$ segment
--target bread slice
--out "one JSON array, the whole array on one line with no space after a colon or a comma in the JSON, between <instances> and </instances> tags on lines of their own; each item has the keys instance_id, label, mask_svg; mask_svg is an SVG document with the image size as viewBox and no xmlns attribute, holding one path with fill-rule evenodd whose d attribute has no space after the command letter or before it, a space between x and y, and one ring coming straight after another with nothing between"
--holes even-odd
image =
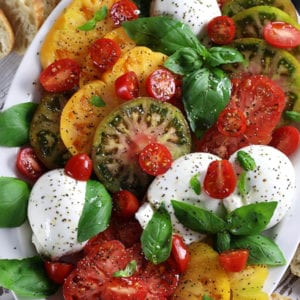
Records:
<instances>
[{"instance_id":1,"label":"bread slice","mask_svg":"<svg viewBox=\"0 0 300 300\"><path fill-rule=\"evenodd\" d=\"M44 20L44 11L43 0L0 0L0 9L2 9L10 22L11 25L14 32L15 38L14 50L19 54L23 54L34 37L38 30L41 24Z\"/></svg>"},{"instance_id":2,"label":"bread slice","mask_svg":"<svg viewBox=\"0 0 300 300\"><path fill-rule=\"evenodd\" d=\"M45 20L48 16L59 2L61 1L59 0L43 0L44 14L44 18Z\"/></svg>"},{"instance_id":3,"label":"bread slice","mask_svg":"<svg viewBox=\"0 0 300 300\"><path fill-rule=\"evenodd\" d=\"M0 8L0 59L4 57L10 53L12 51L14 43L14 34L10 24L6 16L2 10Z\"/></svg>"}]
</instances>

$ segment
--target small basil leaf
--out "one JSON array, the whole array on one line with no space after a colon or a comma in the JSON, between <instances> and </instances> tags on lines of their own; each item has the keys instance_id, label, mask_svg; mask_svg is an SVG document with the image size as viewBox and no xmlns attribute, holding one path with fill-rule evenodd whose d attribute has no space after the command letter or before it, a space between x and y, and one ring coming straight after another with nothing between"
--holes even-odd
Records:
<instances>
[{"instance_id":1,"label":"small basil leaf","mask_svg":"<svg viewBox=\"0 0 300 300\"><path fill-rule=\"evenodd\" d=\"M192 176L189 182L191 188L192 188L196 195L200 195L201 193L201 183L199 179L199 174L194 174L196 175Z\"/></svg>"},{"instance_id":2,"label":"small basil leaf","mask_svg":"<svg viewBox=\"0 0 300 300\"><path fill-rule=\"evenodd\" d=\"M273 201L274 202L263 202L246 205L236 209L230 213L226 215L227 228L231 234L238 235L247 235L261 233L265 229L271 218L277 206L277 202Z\"/></svg>"},{"instance_id":3,"label":"small basil leaf","mask_svg":"<svg viewBox=\"0 0 300 300\"><path fill-rule=\"evenodd\" d=\"M242 150L241 150L237 152L237 159L241 167L246 171L251 171L255 169L256 168L256 164L254 159L251 156L251 155L246 152Z\"/></svg>"},{"instance_id":4,"label":"small basil leaf","mask_svg":"<svg viewBox=\"0 0 300 300\"><path fill-rule=\"evenodd\" d=\"M95 180L88 180L87 183L84 207L79 221L77 238L80 243L87 240L98 233L104 231L108 227L110 219L112 208L112 202L111 197L103 185L99 182Z\"/></svg>"},{"instance_id":5,"label":"small basil leaf","mask_svg":"<svg viewBox=\"0 0 300 300\"><path fill-rule=\"evenodd\" d=\"M248 264L263 264L271 266L278 266L286 264L286 261L283 254L279 248L274 241L264 236L260 235L248 235L250 236L232 238L231 243L231 248L240 249L248 249L249 253Z\"/></svg>"},{"instance_id":6,"label":"small basil leaf","mask_svg":"<svg viewBox=\"0 0 300 300\"><path fill-rule=\"evenodd\" d=\"M229 233L225 231L224 232L220 232L216 234L215 241L215 249L220 253L229 249L230 249L230 245L231 237Z\"/></svg>"},{"instance_id":7,"label":"small basil leaf","mask_svg":"<svg viewBox=\"0 0 300 300\"><path fill-rule=\"evenodd\" d=\"M148 223L142 234L141 238L142 248L145 255L148 260L155 264L158 264L166 260L170 255L171 250L172 232L172 225L169 213L168 212L163 205L156 211L155 211L152 217Z\"/></svg>"},{"instance_id":8,"label":"small basil leaf","mask_svg":"<svg viewBox=\"0 0 300 300\"><path fill-rule=\"evenodd\" d=\"M124 270L120 270L114 273L113 276L114 277L129 277L133 275L137 269L137 264L135 260L131 260L127 265Z\"/></svg>"},{"instance_id":9,"label":"small basil leaf","mask_svg":"<svg viewBox=\"0 0 300 300\"><path fill-rule=\"evenodd\" d=\"M247 174L244 170L238 177L237 185L238 191L239 192L241 196L245 196L247 192L247 179L246 174Z\"/></svg>"},{"instance_id":10,"label":"small basil leaf","mask_svg":"<svg viewBox=\"0 0 300 300\"><path fill-rule=\"evenodd\" d=\"M292 121L296 122L300 122L300 113L295 111L285 111L284 114L285 118Z\"/></svg>"},{"instance_id":11,"label":"small basil leaf","mask_svg":"<svg viewBox=\"0 0 300 300\"><path fill-rule=\"evenodd\" d=\"M185 110L192 130L199 137L216 122L218 116L228 103L230 97L231 83L226 74L221 69L213 69L203 68L183 77L183 99Z\"/></svg>"},{"instance_id":12,"label":"small basil leaf","mask_svg":"<svg viewBox=\"0 0 300 300\"><path fill-rule=\"evenodd\" d=\"M213 300L210 296L206 295L205 294L202 298L202 300Z\"/></svg>"},{"instance_id":13,"label":"small basil leaf","mask_svg":"<svg viewBox=\"0 0 300 300\"><path fill-rule=\"evenodd\" d=\"M0 193L1 197L0 206L0 227L17 227L23 224L27 217L27 205L30 193L30 186L25 182L19 179L7 177L0 177Z\"/></svg>"},{"instance_id":14,"label":"small basil leaf","mask_svg":"<svg viewBox=\"0 0 300 300\"><path fill-rule=\"evenodd\" d=\"M244 60L243 55L237 50L232 48L226 47L211 47L208 51L207 59L207 63L212 67L214 67L218 66L222 64L232 63L239 62L243 62Z\"/></svg>"},{"instance_id":15,"label":"small basil leaf","mask_svg":"<svg viewBox=\"0 0 300 300\"><path fill-rule=\"evenodd\" d=\"M197 232L208 234L215 234L225 229L226 224L223 219L222 219L213 213L207 210L181 201L171 200L171 203L174 209L175 215L179 222L185 226Z\"/></svg>"},{"instance_id":16,"label":"small basil leaf","mask_svg":"<svg viewBox=\"0 0 300 300\"><path fill-rule=\"evenodd\" d=\"M93 95L89 100L90 104L91 104L97 107L102 107L106 106L106 104L102 98L96 95Z\"/></svg>"},{"instance_id":17,"label":"small basil leaf","mask_svg":"<svg viewBox=\"0 0 300 300\"><path fill-rule=\"evenodd\" d=\"M14 147L21 146L25 144L29 141L29 130L31 121L35 111L37 107L36 103L29 102L25 103L18 104L9 108L5 110L0 113L0 146Z\"/></svg>"},{"instance_id":18,"label":"small basil leaf","mask_svg":"<svg viewBox=\"0 0 300 300\"><path fill-rule=\"evenodd\" d=\"M58 290L58 286L51 281L48 276L45 270L43 260L38 256L22 259L0 259L0 285L8 289L12 290L19 296L34 298L40 298L52 295Z\"/></svg>"},{"instance_id":19,"label":"small basil leaf","mask_svg":"<svg viewBox=\"0 0 300 300\"><path fill-rule=\"evenodd\" d=\"M82 25L78 27L78 29L84 31L88 31L92 30L96 27L97 23L98 22L105 19L107 15L108 11L106 6L102 6L100 10L96 11L92 19L88 20L87 22Z\"/></svg>"}]
</instances>

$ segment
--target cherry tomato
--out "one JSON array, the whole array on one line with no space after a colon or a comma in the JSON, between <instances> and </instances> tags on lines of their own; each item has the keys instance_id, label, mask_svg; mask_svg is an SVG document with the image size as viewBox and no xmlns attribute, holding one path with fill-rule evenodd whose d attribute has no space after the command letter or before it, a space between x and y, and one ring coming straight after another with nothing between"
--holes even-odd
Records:
<instances>
[{"instance_id":1,"label":"cherry tomato","mask_svg":"<svg viewBox=\"0 0 300 300\"><path fill-rule=\"evenodd\" d=\"M102 72L103 72L111 68L117 61L121 55L121 50L119 45L114 41L110 39L104 38L100 38L93 43L90 48L90 53L93 64L98 67L98 69Z\"/></svg>"},{"instance_id":2,"label":"cherry tomato","mask_svg":"<svg viewBox=\"0 0 300 300\"><path fill-rule=\"evenodd\" d=\"M247 121L245 116L241 110L232 108L227 108L222 111L219 116L217 122L217 127L220 133L221 133L228 136L238 136L244 133L246 129L246 123Z\"/></svg>"},{"instance_id":3,"label":"cherry tomato","mask_svg":"<svg viewBox=\"0 0 300 300\"><path fill-rule=\"evenodd\" d=\"M237 272L241 271L246 268L248 258L249 256L249 251L246 249L236 249L232 250L228 250L223 252L219 254L219 261L221 266L228 272Z\"/></svg>"},{"instance_id":4,"label":"cherry tomato","mask_svg":"<svg viewBox=\"0 0 300 300\"><path fill-rule=\"evenodd\" d=\"M285 125L274 130L273 134L272 135L272 139L269 145L274 147L281 151L288 156L295 152L298 148L300 143L300 137L299 130L295 127L289 125Z\"/></svg>"},{"instance_id":5,"label":"cherry tomato","mask_svg":"<svg viewBox=\"0 0 300 300\"><path fill-rule=\"evenodd\" d=\"M263 31L263 36L266 41L271 45L275 47L282 48L292 48L296 47L300 45L300 31L292 25L284 22L277 21L275 22L270 22L264 26Z\"/></svg>"},{"instance_id":6,"label":"cherry tomato","mask_svg":"<svg viewBox=\"0 0 300 300\"><path fill-rule=\"evenodd\" d=\"M70 90L77 86L78 86L79 82L80 68L79 64L75 61L71 59L61 59L54 62L47 67L42 71L40 75L39 80L44 89L49 92L62 92Z\"/></svg>"},{"instance_id":7,"label":"cherry tomato","mask_svg":"<svg viewBox=\"0 0 300 300\"><path fill-rule=\"evenodd\" d=\"M137 198L134 194L129 191L125 190L120 191L113 194L113 198L115 207L115 211L118 216L121 217L126 218L130 218L134 216L139 207L139 202Z\"/></svg>"},{"instance_id":8,"label":"cherry tomato","mask_svg":"<svg viewBox=\"0 0 300 300\"><path fill-rule=\"evenodd\" d=\"M25 147L20 149L18 153L16 162L16 166L19 172L27 178L31 180L36 180L46 171L46 167L39 161L34 151L31 147Z\"/></svg>"},{"instance_id":9,"label":"cherry tomato","mask_svg":"<svg viewBox=\"0 0 300 300\"><path fill-rule=\"evenodd\" d=\"M68 275L70 274L73 269L73 265L71 264L61 262L57 262L45 261L44 265L47 273L50 279L54 282L58 284L63 284Z\"/></svg>"},{"instance_id":10,"label":"cherry tomato","mask_svg":"<svg viewBox=\"0 0 300 300\"><path fill-rule=\"evenodd\" d=\"M219 16L215 17L208 22L207 27L207 32L210 39L210 40L216 44L223 45L228 44L233 40L235 36L236 28L235 24L232 18L228 17L230 16Z\"/></svg>"},{"instance_id":11,"label":"cherry tomato","mask_svg":"<svg viewBox=\"0 0 300 300\"><path fill-rule=\"evenodd\" d=\"M139 14L139 10L135 3L131 1L127 0L122 0L115 2L112 6L110 10L110 16L116 26L120 26L124 21L128 21L133 20L138 18Z\"/></svg>"},{"instance_id":12,"label":"cherry tomato","mask_svg":"<svg viewBox=\"0 0 300 300\"><path fill-rule=\"evenodd\" d=\"M190 259L190 253L189 253L187 245L184 242L181 236L177 235L178 234L173 234L172 241L172 248L171 252L174 259L175 260L180 272L182 273L185 272L188 266Z\"/></svg>"},{"instance_id":13,"label":"cherry tomato","mask_svg":"<svg viewBox=\"0 0 300 300\"><path fill-rule=\"evenodd\" d=\"M150 143L140 152L139 157L139 164L143 171L147 173L148 174L155 176L165 173L170 167L172 163L172 156L170 152L167 147L162 144L156 143Z\"/></svg>"},{"instance_id":14,"label":"cherry tomato","mask_svg":"<svg viewBox=\"0 0 300 300\"><path fill-rule=\"evenodd\" d=\"M117 78L115 82L115 87L116 95L122 99L126 100L130 100L139 96L139 81L137 76L135 72L131 71L130 71L126 73Z\"/></svg>"},{"instance_id":15,"label":"cherry tomato","mask_svg":"<svg viewBox=\"0 0 300 300\"><path fill-rule=\"evenodd\" d=\"M216 160L211 162L208 167L207 171L205 175L203 184L205 192L211 197L219 199L223 199L231 194L234 190L236 186L237 181L235 173L232 164L228 160L222 159L224 160Z\"/></svg>"},{"instance_id":16,"label":"cherry tomato","mask_svg":"<svg viewBox=\"0 0 300 300\"><path fill-rule=\"evenodd\" d=\"M154 71L147 77L146 82L146 88L148 95L158 100L163 101L167 101L171 99L176 93L177 92L176 87L176 77L173 73L166 69L162 68L161 68Z\"/></svg>"},{"instance_id":17,"label":"cherry tomato","mask_svg":"<svg viewBox=\"0 0 300 300\"><path fill-rule=\"evenodd\" d=\"M92 161L90 157L86 154L82 153L83 154L77 154L71 157L67 162L65 166L65 173L69 176L77 180L86 181L90 178L92 171Z\"/></svg>"}]
</instances>

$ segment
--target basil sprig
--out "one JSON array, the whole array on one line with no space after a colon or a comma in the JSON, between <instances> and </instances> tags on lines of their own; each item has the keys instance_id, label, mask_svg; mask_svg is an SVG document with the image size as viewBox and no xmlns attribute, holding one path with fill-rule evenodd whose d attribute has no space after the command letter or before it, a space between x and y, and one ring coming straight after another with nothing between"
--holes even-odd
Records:
<instances>
[{"instance_id":1,"label":"basil sprig","mask_svg":"<svg viewBox=\"0 0 300 300\"><path fill-rule=\"evenodd\" d=\"M143 231L141 238L141 243L143 252L148 260L155 264L158 264L164 261L169 257L171 252L172 234L172 225L169 213L166 209L163 204L155 211L152 217Z\"/></svg>"},{"instance_id":2,"label":"basil sprig","mask_svg":"<svg viewBox=\"0 0 300 300\"><path fill-rule=\"evenodd\" d=\"M209 234L213 234L216 241L215 243L216 249L220 252L234 248L245 248L250 250L249 258L248 262L251 264L282 265L286 263L284 256L274 241L262 235L261 232L265 229L273 214L278 202L264 202L246 205L236 209L228 214L222 219L212 212L194 205L179 201L173 200L171 202L174 209L175 215L180 222L185 226L197 232Z\"/></svg>"},{"instance_id":3,"label":"basil sprig","mask_svg":"<svg viewBox=\"0 0 300 300\"><path fill-rule=\"evenodd\" d=\"M78 27L78 29L84 31L88 31L92 30L96 27L97 23L98 22L105 19L108 13L108 10L106 6L104 6L99 9L99 10L95 12L94 16L92 18L82 25Z\"/></svg>"}]
</instances>

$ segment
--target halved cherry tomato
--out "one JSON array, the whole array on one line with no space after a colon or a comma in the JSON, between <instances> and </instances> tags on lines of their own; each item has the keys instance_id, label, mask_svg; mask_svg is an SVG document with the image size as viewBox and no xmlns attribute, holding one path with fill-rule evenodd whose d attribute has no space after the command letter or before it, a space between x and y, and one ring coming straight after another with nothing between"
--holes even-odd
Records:
<instances>
[{"instance_id":1,"label":"halved cherry tomato","mask_svg":"<svg viewBox=\"0 0 300 300\"><path fill-rule=\"evenodd\" d=\"M235 249L231 250L228 250L223 252L219 254L219 261L221 266L228 272L237 272L241 271L246 268L248 258L249 256L249 251L246 249Z\"/></svg>"},{"instance_id":2,"label":"halved cherry tomato","mask_svg":"<svg viewBox=\"0 0 300 300\"><path fill-rule=\"evenodd\" d=\"M19 172L27 178L31 180L36 180L46 171L46 167L39 161L34 151L31 147L25 147L20 149L18 153L16 162L16 166Z\"/></svg>"},{"instance_id":3,"label":"halved cherry tomato","mask_svg":"<svg viewBox=\"0 0 300 300\"><path fill-rule=\"evenodd\" d=\"M150 143L140 152L139 157L139 164L143 171L147 173L148 174L155 176L165 173L170 167L172 163L172 155L168 149L167 147L162 144L156 143Z\"/></svg>"},{"instance_id":4,"label":"halved cherry tomato","mask_svg":"<svg viewBox=\"0 0 300 300\"><path fill-rule=\"evenodd\" d=\"M217 120L217 127L220 133L221 133L227 136L238 136L244 133L246 129L246 123L247 121L245 116L241 110L232 108L225 108L220 114Z\"/></svg>"},{"instance_id":5,"label":"halved cherry tomato","mask_svg":"<svg viewBox=\"0 0 300 300\"><path fill-rule=\"evenodd\" d=\"M177 235L178 234L173 234L172 241L172 248L171 252L174 259L175 260L179 270L181 273L185 272L188 266L190 259L190 253L189 253L187 245L184 242L181 236Z\"/></svg>"},{"instance_id":6,"label":"halved cherry tomato","mask_svg":"<svg viewBox=\"0 0 300 300\"><path fill-rule=\"evenodd\" d=\"M231 194L234 190L236 186L237 181L235 173L232 164L228 160L222 159L224 160L216 160L211 162L208 167L207 171L205 175L203 184L205 192L211 197L219 199L223 199Z\"/></svg>"},{"instance_id":7,"label":"halved cherry tomato","mask_svg":"<svg viewBox=\"0 0 300 300\"><path fill-rule=\"evenodd\" d=\"M295 152L298 148L300 144L300 136L299 131L296 127L289 125L285 125L274 130L273 134L272 135L272 139L269 145L274 147L281 151L288 156Z\"/></svg>"},{"instance_id":8,"label":"halved cherry tomato","mask_svg":"<svg viewBox=\"0 0 300 300\"><path fill-rule=\"evenodd\" d=\"M282 48L292 48L296 47L300 45L300 31L292 25L284 22L278 21L274 22L270 22L264 26L263 31L263 36L266 41L266 42L275 47Z\"/></svg>"},{"instance_id":9,"label":"halved cherry tomato","mask_svg":"<svg viewBox=\"0 0 300 300\"><path fill-rule=\"evenodd\" d=\"M236 27L234 22L232 18L224 15L225 16L219 16L215 17L208 22L207 27L207 32L210 39L213 43L221 45L229 44L234 38L235 37Z\"/></svg>"},{"instance_id":10,"label":"halved cherry tomato","mask_svg":"<svg viewBox=\"0 0 300 300\"><path fill-rule=\"evenodd\" d=\"M139 207L139 202L137 198L134 194L129 191L125 190L121 190L113 194L114 206L114 210L119 217L128 218L130 218L134 216Z\"/></svg>"},{"instance_id":11,"label":"halved cherry tomato","mask_svg":"<svg viewBox=\"0 0 300 300\"><path fill-rule=\"evenodd\" d=\"M139 81L137 76L135 72L131 71L130 71L126 73L117 78L115 82L115 87L116 95L122 99L126 100L130 100L139 96Z\"/></svg>"},{"instance_id":12,"label":"halved cherry tomato","mask_svg":"<svg viewBox=\"0 0 300 300\"><path fill-rule=\"evenodd\" d=\"M79 77L81 69L78 63L74 60L66 58L67 59L61 59L54 62L47 67L42 71L40 75L39 80L44 89L49 92L62 92L70 90L79 85Z\"/></svg>"},{"instance_id":13,"label":"halved cherry tomato","mask_svg":"<svg viewBox=\"0 0 300 300\"><path fill-rule=\"evenodd\" d=\"M139 14L139 10L135 3L131 1L127 0L122 0L115 2L112 6L110 10L110 16L116 26L120 26L124 21L128 21L133 20L138 18Z\"/></svg>"},{"instance_id":14,"label":"halved cherry tomato","mask_svg":"<svg viewBox=\"0 0 300 300\"><path fill-rule=\"evenodd\" d=\"M90 48L90 53L93 64L98 67L98 69L102 72L103 72L111 68L117 61L121 55L121 51L120 47L114 40L105 38L100 38L93 43Z\"/></svg>"},{"instance_id":15,"label":"halved cherry tomato","mask_svg":"<svg viewBox=\"0 0 300 300\"><path fill-rule=\"evenodd\" d=\"M86 181L90 178L92 171L92 161L90 157L86 154L85 153L81 153L73 156L68 160L65 166L65 173L69 176L77 180Z\"/></svg>"},{"instance_id":16,"label":"halved cherry tomato","mask_svg":"<svg viewBox=\"0 0 300 300\"><path fill-rule=\"evenodd\" d=\"M74 267L72 264L60 262L45 261L44 265L46 270L47 274L52 281L58 284L63 284L68 275L70 274Z\"/></svg>"},{"instance_id":17,"label":"halved cherry tomato","mask_svg":"<svg viewBox=\"0 0 300 300\"><path fill-rule=\"evenodd\" d=\"M175 95L176 91L176 77L173 73L166 69L162 68L161 68L154 71L147 77L146 82L146 89L149 96L161 101L167 101L169 100Z\"/></svg>"}]
</instances>

